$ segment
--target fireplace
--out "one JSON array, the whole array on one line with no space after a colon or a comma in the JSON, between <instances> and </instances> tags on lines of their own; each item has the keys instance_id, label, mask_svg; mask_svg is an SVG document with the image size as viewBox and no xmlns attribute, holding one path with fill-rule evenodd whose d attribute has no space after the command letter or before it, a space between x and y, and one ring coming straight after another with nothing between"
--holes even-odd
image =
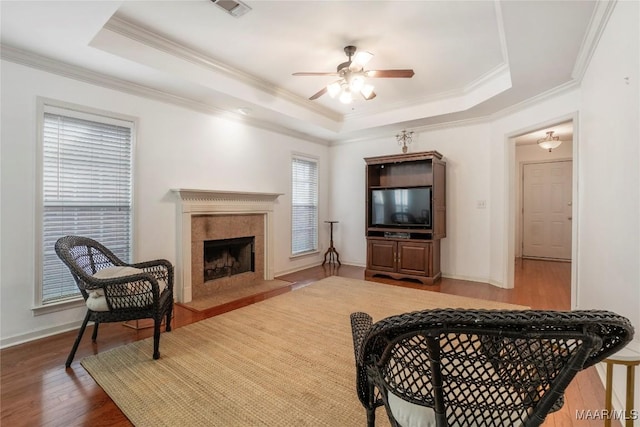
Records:
<instances>
[{"instance_id":1,"label":"fireplace","mask_svg":"<svg viewBox=\"0 0 640 427\"><path fill-rule=\"evenodd\" d=\"M204 241L203 266L203 272L204 282L247 272L255 272L255 253L254 246L255 236L237 238L210 240Z\"/></svg>"},{"instance_id":2,"label":"fireplace","mask_svg":"<svg viewBox=\"0 0 640 427\"><path fill-rule=\"evenodd\" d=\"M176 268L175 294L179 302L189 302L194 298L205 297L228 287L245 285L252 280L272 280L274 276L273 267L274 236L273 227L273 213L278 197L282 194L272 193L234 192L210 190L173 189L179 198L178 212L179 218L177 232L178 241ZM216 240L230 240L241 239L253 236L250 253L251 264L249 271L228 275L224 266L216 272L210 272L211 276L221 276L211 280L205 280L205 259L212 256L205 256L205 242ZM228 251L224 264L231 264L230 257L237 257L232 251Z\"/></svg>"}]
</instances>

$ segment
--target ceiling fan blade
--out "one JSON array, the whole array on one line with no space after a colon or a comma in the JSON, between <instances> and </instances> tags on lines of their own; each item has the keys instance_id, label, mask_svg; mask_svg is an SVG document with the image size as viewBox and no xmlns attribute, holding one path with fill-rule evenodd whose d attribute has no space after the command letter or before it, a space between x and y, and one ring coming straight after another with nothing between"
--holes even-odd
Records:
<instances>
[{"instance_id":1,"label":"ceiling fan blade","mask_svg":"<svg viewBox=\"0 0 640 427\"><path fill-rule=\"evenodd\" d=\"M336 72L297 72L292 74L294 76L336 76L339 74Z\"/></svg>"},{"instance_id":2,"label":"ceiling fan blade","mask_svg":"<svg viewBox=\"0 0 640 427\"><path fill-rule=\"evenodd\" d=\"M315 94L310 97L309 100L314 100L325 94L327 91L327 87L325 86L319 91Z\"/></svg>"},{"instance_id":3,"label":"ceiling fan blade","mask_svg":"<svg viewBox=\"0 0 640 427\"><path fill-rule=\"evenodd\" d=\"M367 77L376 78L409 78L413 77L415 73L412 69L399 69L397 70L369 70L365 73Z\"/></svg>"}]
</instances>

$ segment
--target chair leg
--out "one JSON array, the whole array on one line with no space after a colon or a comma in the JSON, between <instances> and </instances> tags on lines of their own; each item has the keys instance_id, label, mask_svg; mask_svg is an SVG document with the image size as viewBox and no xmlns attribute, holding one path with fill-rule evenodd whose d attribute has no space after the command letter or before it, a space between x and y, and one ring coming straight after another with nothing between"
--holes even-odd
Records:
<instances>
[{"instance_id":1,"label":"chair leg","mask_svg":"<svg viewBox=\"0 0 640 427\"><path fill-rule=\"evenodd\" d=\"M375 427L375 408L373 409L367 409L367 427Z\"/></svg>"},{"instance_id":2,"label":"chair leg","mask_svg":"<svg viewBox=\"0 0 640 427\"><path fill-rule=\"evenodd\" d=\"M78 347L90 317L90 313L87 311L86 315L84 319L73 346L71 351L66 361L65 366L67 368L69 368L73 360Z\"/></svg>"},{"instance_id":3,"label":"chair leg","mask_svg":"<svg viewBox=\"0 0 640 427\"><path fill-rule=\"evenodd\" d=\"M94 327L92 335L92 341L95 343L97 339L98 330L99 324L99 322L95 321L94 323Z\"/></svg>"},{"instance_id":4,"label":"chair leg","mask_svg":"<svg viewBox=\"0 0 640 427\"><path fill-rule=\"evenodd\" d=\"M159 316L154 318L154 346L153 359L159 359L160 355L159 349L160 331L160 327L162 320L162 316Z\"/></svg>"},{"instance_id":5,"label":"chair leg","mask_svg":"<svg viewBox=\"0 0 640 427\"><path fill-rule=\"evenodd\" d=\"M170 332L171 330L171 322L172 318L173 304L171 304L167 311L166 318L166 326L165 330L166 332Z\"/></svg>"}]
</instances>

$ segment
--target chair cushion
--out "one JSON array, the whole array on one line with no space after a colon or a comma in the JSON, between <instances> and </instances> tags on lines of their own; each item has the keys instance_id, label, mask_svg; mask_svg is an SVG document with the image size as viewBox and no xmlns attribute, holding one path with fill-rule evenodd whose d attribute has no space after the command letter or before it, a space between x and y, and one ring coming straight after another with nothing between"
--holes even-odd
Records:
<instances>
[{"instance_id":1,"label":"chair cushion","mask_svg":"<svg viewBox=\"0 0 640 427\"><path fill-rule=\"evenodd\" d=\"M387 398L392 415L401 427L435 427L436 423L435 412L432 408L409 402L389 391ZM482 415L480 419L476 418L467 425L472 426L485 425L484 420L495 420L496 426L501 425L498 420L502 417L504 419L504 414L498 414L488 409ZM519 420L519 414L514 412L510 415L509 420L502 421L502 427L507 427L522 426L521 422L511 420Z\"/></svg>"},{"instance_id":2,"label":"chair cushion","mask_svg":"<svg viewBox=\"0 0 640 427\"><path fill-rule=\"evenodd\" d=\"M145 272L144 270L127 266L113 266L115 267L110 267L97 271L93 276L94 278L103 279L108 279L139 274ZM89 292L89 297L86 301L86 304L89 309L93 311L109 311L109 310L103 289L97 289ZM158 280L159 292L161 295L167 285L165 280ZM151 292L151 288L149 288L149 292Z\"/></svg>"},{"instance_id":3,"label":"chair cushion","mask_svg":"<svg viewBox=\"0 0 640 427\"><path fill-rule=\"evenodd\" d=\"M409 402L403 399L391 392L388 392L388 401L391 412L396 421L403 427L436 427L435 411L431 408Z\"/></svg>"}]
</instances>

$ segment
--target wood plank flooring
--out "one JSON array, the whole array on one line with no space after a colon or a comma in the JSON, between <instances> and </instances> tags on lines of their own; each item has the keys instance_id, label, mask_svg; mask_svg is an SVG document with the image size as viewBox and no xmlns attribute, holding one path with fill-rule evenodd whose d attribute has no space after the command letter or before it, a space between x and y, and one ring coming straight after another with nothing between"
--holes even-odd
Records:
<instances>
[{"instance_id":1,"label":"wood plank flooring","mask_svg":"<svg viewBox=\"0 0 640 427\"><path fill-rule=\"evenodd\" d=\"M8 348L0 351L1 372L0 386L1 426L130 426L131 424L118 408L78 363L83 357L148 337L153 333L151 329L136 330L117 324L101 325L97 343L91 343L91 326L85 333L71 368L65 371L64 363L77 331L69 332ZM570 264L564 263L525 260L517 263L515 289L505 290L486 284L444 278L438 285L426 287L417 283L381 278L373 280L393 285L425 289L452 294L525 305L539 309L568 309L570 305ZM577 378L568 388L564 409L548 417L543 426L602 426L602 421L576 421L576 409L602 409L604 405L604 390L595 370L591 368L578 374ZM325 265L278 277L294 283L293 289L332 275L363 279L363 268L344 265L338 268L334 265ZM174 329L278 294L266 293L202 312L196 312L177 305L175 310Z\"/></svg>"}]
</instances>

